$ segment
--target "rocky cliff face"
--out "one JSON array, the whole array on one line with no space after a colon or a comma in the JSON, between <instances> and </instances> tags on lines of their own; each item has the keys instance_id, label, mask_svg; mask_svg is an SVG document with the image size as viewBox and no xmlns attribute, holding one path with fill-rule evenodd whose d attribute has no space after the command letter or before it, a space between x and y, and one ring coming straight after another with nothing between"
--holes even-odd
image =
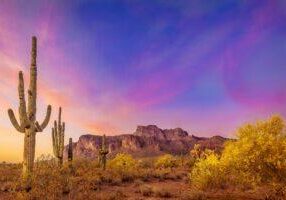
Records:
<instances>
[{"instance_id":1,"label":"rocky cliff face","mask_svg":"<svg viewBox=\"0 0 286 200\"><path fill-rule=\"evenodd\" d=\"M155 125L151 125L147 126L138 126L135 132L132 134L109 136L106 137L110 153L109 156L112 156L120 152L127 153L131 154L136 157L153 156L159 155L167 153L176 154L185 154L193 148L195 144L201 144L202 148L207 148L219 151L222 149L224 142L228 139L218 136L211 137L209 138L197 137L189 134L181 128L169 129L162 130ZM83 135L79 138L78 142L74 143L74 157L96 158L101 142L101 136L97 135Z\"/></svg>"}]
</instances>

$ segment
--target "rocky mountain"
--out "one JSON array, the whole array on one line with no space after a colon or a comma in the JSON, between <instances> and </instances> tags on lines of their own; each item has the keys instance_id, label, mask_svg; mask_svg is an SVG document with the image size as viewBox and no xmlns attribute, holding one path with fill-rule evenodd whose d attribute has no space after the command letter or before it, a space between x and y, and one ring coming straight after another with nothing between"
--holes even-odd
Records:
<instances>
[{"instance_id":1,"label":"rocky mountain","mask_svg":"<svg viewBox=\"0 0 286 200\"><path fill-rule=\"evenodd\" d=\"M222 149L224 143L227 139L220 136L214 136L209 138L201 137L197 137L193 135L189 135L187 132L180 128L170 129L161 129L154 125L149 125L147 126L138 126L136 130L133 134L129 134L110 136L106 136L108 148L110 153L109 156L112 156L120 152L127 153L131 154L136 157L155 156L167 153L176 154L185 154L193 148L195 144L201 144L202 148L206 148L211 149L218 151ZM98 153L99 148L101 144L101 135L89 135L80 136L79 140L73 144L75 157L96 158Z\"/></svg>"}]
</instances>

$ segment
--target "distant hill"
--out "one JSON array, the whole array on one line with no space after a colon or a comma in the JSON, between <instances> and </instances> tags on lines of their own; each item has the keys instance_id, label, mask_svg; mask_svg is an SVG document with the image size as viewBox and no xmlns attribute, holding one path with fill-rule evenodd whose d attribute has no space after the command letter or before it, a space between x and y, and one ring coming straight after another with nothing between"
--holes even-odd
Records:
<instances>
[{"instance_id":1,"label":"distant hill","mask_svg":"<svg viewBox=\"0 0 286 200\"><path fill-rule=\"evenodd\" d=\"M107 145L110 153L109 156L113 156L117 153L121 152L124 153L128 153L136 157L155 156L165 154L167 153L179 155L188 153L194 146L196 144L201 144L203 149L208 148L216 151L220 151L223 147L224 142L229 139L219 136L214 136L209 138L203 137L198 137L193 135L189 135L188 132L180 128L170 129L161 129L154 125L150 125L146 126L138 126L136 130L133 134L129 134L110 136L106 136L107 141ZM91 158L92 159L97 158L98 152L101 142L101 135L91 135L89 134L80 136L79 140L73 144L74 150L74 156L77 157ZM65 155L67 151L67 147L65 148Z\"/></svg>"}]
</instances>

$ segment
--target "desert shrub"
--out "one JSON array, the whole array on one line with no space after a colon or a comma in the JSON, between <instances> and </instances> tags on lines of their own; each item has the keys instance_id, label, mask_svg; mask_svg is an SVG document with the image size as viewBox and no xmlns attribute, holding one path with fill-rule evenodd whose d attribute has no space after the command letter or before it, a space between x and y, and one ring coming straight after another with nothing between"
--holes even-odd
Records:
<instances>
[{"instance_id":1,"label":"desert shrub","mask_svg":"<svg viewBox=\"0 0 286 200\"><path fill-rule=\"evenodd\" d=\"M195 144L193 148L190 152L190 156L195 159L197 159L201 158L203 152L200 144Z\"/></svg>"},{"instance_id":2,"label":"desert shrub","mask_svg":"<svg viewBox=\"0 0 286 200\"><path fill-rule=\"evenodd\" d=\"M77 176L87 175L89 176L93 175L98 172L96 171L98 170L89 170L92 169L97 169L99 165L98 162L98 161L87 159L82 158L78 158L73 161L73 169L76 177ZM64 165L67 169L68 167L68 163L65 163Z\"/></svg>"},{"instance_id":3,"label":"desert shrub","mask_svg":"<svg viewBox=\"0 0 286 200\"><path fill-rule=\"evenodd\" d=\"M161 180L165 180L166 177L169 172L170 171L165 169L161 170L156 169L156 170L153 171L152 175L153 177L158 179Z\"/></svg>"},{"instance_id":4,"label":"desert shrub","mask_svg":"<svg viewBox=\"0 0 286 200\"><path fill-rule=\"evenodd\" d=\"M222 185L224 181L222 179L222 169L219 158L215 153L211 153L204 158L200 158L195 164L190 174L190 179L192 184L197 187L202 189L211 188L217 187L218 185Z\"/></svg>"},{"instance_id":5,"label":"desert shrub","mask_svg":"<svg viewBox=\"0 0 286 200\"><path fill-rule=\"evenodd\" d=\"M182 195L182 200L206 200L207 198L207 196L205 192L200 190L192 190L188 193L186 193L183 197Z\"/></svg>"},{"instance_id":6,"label":"desert shrub","mask_svg":"<svg viewBox=\"0 0 286 200\"><path fill-rule=\"evenodd\" d=\"M120 153L116 155L116 157L108 162L108 166L113 169L126 170L130 170L136 167L136 161L131 155L122 153Z\"/></svg>"},{"instance_id":7,"label":"desert shrub","mask_svg":"<svg viewBox=\"0 0 286 200\"><path fill-rule=\"evenodd\" d=\"M150 158L143 158L139 159L137 165L138 163L138 167L142 169L142 168L145 169L151 168L154 167L154 160L156 160L152 157Z\"/></svg>"},{"instance_id":8,"label":"desert shrub","mask_svg":"<svg viewBox=\"0 0 286 200\"><path fill-rule=\"evenodd\" d=\"M197 160L191 157L190 157L188 158L187 158L185 163L185 167L189 168L193 168L193 167Z\"/></svg>"},{"instance_id":9,"label":"desert shrub","mask_svg":"<svg viewBox=\"0 0 286 200\"><path fill-rule=\"evenodd\" d=\"M152 187L148 185L142 185L140 188L140 192L143 196L147 197L148 195L148 197L152 196L154 192Z\"/></svg>"},{"instance_id":10,"label":"desert shrub","mask_svg":"<svg viewBox=\"0 0 286 200\"><path fill-rule=\"evenodd\" d=\"M154 194L156 197L165 198L171 198L173 196L171 192L168 190L164 188L154 188L153 190Z\"/></svg>"},{"instance_id":11,"label":"desert shrub","mask_svg":"<svg viewBox=\"0 0 286 200\"><path fill-rule=\"evenodd\" d=\"M248 124L240 128L237 135L239 139L227 143L222 155L221 161L226 167L235 177L237 182L245 183L247 181L250 185L255 185L263 183L274 183L285 182L286 172L286 138L283 120L278 116L274 116L266 121L260 121L255 124Z\"/></svg>"},{"instance_id":12,"label":"desert shrub","mask_svg":"<svg viewBox=\"0 0 286 200\"><path fill-rule=\"evenodd\" d=\"M21 176L21 171L22 169L20 164L11 164L4 163L0 164L0 185L2 185L2 183L9 182L13 182L18 181L18 177Z\"/></svg>"},{"instance_id":13,"label":"desert shrub","mask_svg":"<svg viewBox=\"0 0 286 200\"><path fill-rule=\"evenodd\" d=\"M188 154L184 155L182 155L174 157L176 158L177 167L184 168L191 168L194 164L196 160L196 159L193 158L193 157Z\"/></svg>"},{"instance_id":14,"label":"desert shrub","mask_svg":"<svg viewBox=\"0 0 286 200\"><path fill-rule=\"evenodd\" d=\"M112 192L109 194L104 194L107 196L102 197L102 200L115 200L126 199L126 195L120 190L115 190L117 191Z\"/></svg>"},{"instance_id":15,"label":"desert shrub","mask_svg":"<svg viewBox=\"0 0 286 200\"><path fill-rule=\"evenodd\" d=\"M53 199L60 198L64 192L65 191L67 190L67 177L64 171L63 171L58 168L56 163L53 157L49 155L41 155L36 161L35 166L35 170L32 177L32 185L31 196L34 198L39 199L44 198L47 194L51 194L49 198L47 199Z\"/></svg>"},{"instance_id":16,"label":"desert shrub","mask_svg":"<svg viewBox=\"0 0 286 200\"><path fill-rule=\"evenodd\" d=\"M172 168L178 166L178 164L175 157L169 154L165 154L167 155L160 156L157 160L155 164L156 167L159 168Z\"/></svg>"},{"instance_id":17,"label":"desert shrub","mask_svg":"<svg viewBox=\"0 0 286 200\"><path fill-rule=\"evenodd\" d=\"M153 176L154 170L152 169L140 169L140 167L137 174L137 178L141 180L141 181L145 181L145 182L152 178Z\"/></svg>"},{"instance_id":18,"label":"desert shrub","mask_svg":"<svg viewBox=\"0 0 286 200\"><path fill-rule=\"evenodd\" d=\"M284 185L276 185L274 188L267 193L264 199L267 200L282 200L286 199L286 186Z\"/></svg>"},{"instance_id":19,"label":"desert shrub","mask_svg":"<svg viewBox=\"0 0 286 200\"><path fill-rule=\"evenodd\" d=\"M201 187L201 188L222 186L229 185L242 186L242 188L254 187L261 184L274 184L285 183L286 171L286 140L285 129L283 121L280 116L274 116L266 121L260 121L254 124L247 124L239 129L237 135L237 140L227 142L220 158L212 152L208 153L197 161L190 175L192 183Z\"/></svg>"},{"instance_id":20,"label":"desert shrub","mask_svg":"<svg viewBox=\"0 0 286 200\"><path fill-rule=\"evenodd\" d=\"M128 154L118 153L115 158L111 160L107 163L108 168L116 173L120 178L121 182L130 182L134 181L135 178L138 177L138 173L137 162L131 155Z\"/></svg>"}]
</instances>

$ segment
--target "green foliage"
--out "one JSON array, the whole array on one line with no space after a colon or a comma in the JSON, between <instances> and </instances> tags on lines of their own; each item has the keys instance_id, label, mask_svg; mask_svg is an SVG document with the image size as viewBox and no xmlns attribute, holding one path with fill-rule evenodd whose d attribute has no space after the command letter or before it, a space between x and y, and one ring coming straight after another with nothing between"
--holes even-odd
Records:
<instances>
[{"instance_id":1,"label":"green foliage","mask_svg":"<svg viewBox=\"0 0 286 200\"><path fill-rule=\"evenodd\" d=\"M160 156L157 160L155 164L156 167L159 168L172 168L177 166L178 164L175 157L169 154L165 154L167 155Z\"/></svg>"}]
</instances>

